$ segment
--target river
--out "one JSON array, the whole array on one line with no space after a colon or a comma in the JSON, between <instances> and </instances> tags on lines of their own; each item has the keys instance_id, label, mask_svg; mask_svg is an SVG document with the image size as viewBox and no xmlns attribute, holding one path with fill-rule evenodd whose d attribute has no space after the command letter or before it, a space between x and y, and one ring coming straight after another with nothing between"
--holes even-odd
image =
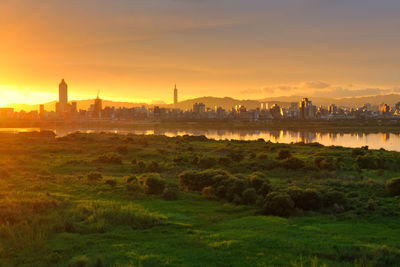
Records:
<instances>
[{"instance_id":1,"label":"river","mask_svg":"<svg viewBox=\"0 0 400 267\"><path fill-rule=\"evenodd\" d=\"M306 142L305 143L317 142L326 146L337 145L335 146L354 147L368 146L372 149L378 149L383 148L387 150L400 151L400 135L396 133L361 133L357 132L351 133L322 133L315 131L300 131L278 130L220 130L208 129L178 130L164 129L158 130L150 129L146 130L142 129L132 129L132 130L116 128L117 129L103 128L75 128L73 129L65 128L48 129L54 131L57 136L63 136L78 131L87 133L100 132L108 132L122 134L129 134L127 133L142 135L165 135L171 137L185 135L203 135L210 139L221 140L253 140L262 139L276 143ZM42 129L36 128L0 128L0 132L7 132L16 133L26 131L39 131Z\"/></svg>"}]
</instances>

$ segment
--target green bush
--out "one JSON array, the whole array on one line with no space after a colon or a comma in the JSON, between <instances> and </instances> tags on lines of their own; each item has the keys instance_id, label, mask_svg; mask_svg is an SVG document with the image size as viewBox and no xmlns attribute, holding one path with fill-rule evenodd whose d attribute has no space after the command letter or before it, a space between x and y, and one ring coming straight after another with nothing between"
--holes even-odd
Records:
<instances>
[{"instance_id":1,"label":"green bush","mask_svg":"<svg viewBox=\"0 0 400 267\"><path fill-rule=\"evenodd\" d=\"M284 159L280 164L281 166L282 167L289 170L296 170L304 168L305 164L302 160L299 159L294 157Z\"/></svg>"},{"instance_id":2,"label":"green bush","mask_svg":"<svg viewBox=\"0 0 400 267\"><path fill-rule=\"evenodd\" d=\"M165 187L165 182L158 173L145 173L139 177L139 181L143 184L144 193L147 194L161 194L163 191Z\"/></svg>"},{"instance_id":3,"label":"green bush","mask_svg":"<svg viewBox=\"0 0 400 267\"><path fill-rule=\"evenodd\" d=\"M87 178L89 182L95 182L99 181L103 178L101 173L99 172L91 172L87 174Z\"/></svg>"},{"instance_id":4,"label":"green bush","mask_svg":"<svg viewBox=\"0 0 400 267\"><path fill-rule=\"evenodd\" d=\"M213 187L209 186L202 188L202 194L205 198L210 199L215 199L216 197L215 192Z\"/></svg>"},{"instance_id":5,"label":"green bush","mask_svg":"<svg viewBox=\"0 0 400 267\"><path fill-rule=\"evenodd\" d=\"M242 196L243 202L247 204L254 204L256 201L258 196L256 190L253 188L248 188L243 191Z\"/></svg>"},{"instance_id":6,"label":"green bush","mask_svg":"<svg viewBox=\"0 0 400 267\"><path fill-rule=\"evenodd\" d=\"M291 158L291 156L292 156L290 151L288 150L280 150L277 155L276 158L276 159L281 160Z\"/></svg>"},{"instance_id":7,"label":"green bush","mask_svg":"<svg viewBox=\"0 0 400 267\"><path fill-rule=\"evenodd\" d=\"M117 181L114 179L107 179L105 182L105 184L109 185L113 188L117 185Z\"/></svg>"},{"instance_id":8,"label":"green bush","mask_svg":"<svg viewBox=\"0 0 400 267\"><path fill-rule=\"evenodd\" d=\"M321 193L321 197L323 206L326 207L333 207L335 204L340 205L345 205L346 203L346 199L345 194L336 190L329 190L331 191L323 192Z\"/></svg>"},{"instance_id":9,"label":"green bush","mask_svg":"<svg viewBox=\"0 0 400 267\"><path fill-rule=\"evenodd\" d=\"M253 172L249 177L249 181L251 186L257 190L259 190L263 184L265 179L265 177L264 173L257 171L258 172Z\"/></svg>"},{"instance_id":10,"label":"green bush","mask_svg":"<svg viewBox=\"0 0 400 267\"><path fill-rule=\"evenodd\" d=\"M305 210L316 210L322 207L322 201L318 191L314 189L308 189L304 190L296 186L290 186L287 191L294 203L297 208Z\"/></svg>"},{"instance_id":11,"label":"green bush","mask_svg":"<svg viewBox=\"0 0 400 267\"><path fill-rule=\"evenodd\" d=\"M265 196L272 191L272 187L270 182L269 180L265 180L261 186L258 190L258 194L263 195L261 196Z\"/></svg>"},{"instance_id":12,"label":"green bush","mask_svg":"<svg viewBox=\"0 0 400 267\"><path fill-rule=\"evenodd\" d=\"M187 190L197 191L201 191L204 187L211 186L216 183L226 178L232 176L228 172L218 169L206 169L208 170L200 171L188 170L181 173L178 177L180 185Z\"/></svg>"},{"instance_id":13,"label":"green bush","mask_svg":"<svg viewBox=\"0 0 400 267\"><path fill-rule=\"evenodd\" d=\"M369 155L363 155L361 156L357 156L355 162L359 169L384 169L385 167L385 159L381 157Z\"/></svg>"},{"instance_id":14,"label":"green bush","mask_svg":"<svg viewBox=\"0 0 400 267\"><path fill-rule=\"evenodd\" d=\"M386 188L389 193L394 196L396 196L400 195L400 177L396 178L393 178L389 180L386 184Z\"/></svg>"},{"instance_id":15,"label":"green bush","mask_svg":"<svg viewBox=\"0 0 400 267\"><path fill-rule=\"evenodd\" d=\"M332 159L332 158L329 157L325 158L321 157L317 157L315 158L314 159L314 163L316 167L320 169L329 170L334 169L334 163Z\"/></svg>"},{"instance_id":16,"label":"green bush","mask_svg":"<svg viewBox=\"0 0 400 267\"><path fill-rule=\"evenodd\" d=\"M85 255L79 255L81 256L77 256L71 259L71 261L68 265L68 267L85 267L89 266L89 260L87 256Z\"/></svg>"},{"instance_id":17,"label":"green bush","mask_svg":"<svg viewBox=\"0 0 400 267\"><path fill-rule=\"evenodd\" d=\"M202 157L199 161L198 163L199 167L208 169L209 168L213 167L217 164L217 160L216 158L208 157Z\"/></svg>"},{"instance_id":18,"label":"green bush","mask_svg":"<svg viewBox=\"0 0 400 267\"><path fill-rule=\"evenodd\" d=\"M279 216L286 217L292 214L294 210L295 205L293 201L290 196L286 193L280 192L271 192L266 196L265 201L263 208L263 213L267 215L274 215Z\"/></svg>"}]
</instances>

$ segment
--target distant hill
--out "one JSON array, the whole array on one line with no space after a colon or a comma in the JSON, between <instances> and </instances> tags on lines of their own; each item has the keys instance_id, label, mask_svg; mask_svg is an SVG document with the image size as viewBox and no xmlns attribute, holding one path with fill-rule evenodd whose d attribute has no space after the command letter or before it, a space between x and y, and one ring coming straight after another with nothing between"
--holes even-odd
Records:
<instances>
[{"instance_id":1,"label":"distant hill","mask_svg":"<svg viewBox=\"0 0 400 267\"><path fill-rule=\"evenodd\" d=\"M177 104L179 109L188 110L192 108L194 103L204 103L208 107L222 107L227 110L229 110L236 105L242 105L249 109L254 109L261 106L259 105L264 102L270 105L277 104L284 107L288 107L292 103L298 103L304 96L293 96L273 97L257 100L240 100L229 97L221 98L208 96L181 101ZM326 107L333 103L340 107L359 107L369 102L372 106L375 106L384 103L393 106L400 101L400 94L389 94L387 95L381 95L360 97L340 98L309 97L313 104L319 106L321 105ZM143 103L121 102L117 101L103 100L103 107L109 106L113 106L116 108L124 107L128 108L145 106L150 107L154 106L155 102L151 104ZM17 111L23 110L28 111L35 110L39 110L39 105L15 104L10 104L5 107L12 107ZM76 100L78 109L83 109L87 110L94 102L93 98L88 100ZM44 104L47 111L54 111L56 101L52 101ZM168 108L172 108L173 104L165 104L159 102L158 106Z\"/></svg>"}]
</instances>

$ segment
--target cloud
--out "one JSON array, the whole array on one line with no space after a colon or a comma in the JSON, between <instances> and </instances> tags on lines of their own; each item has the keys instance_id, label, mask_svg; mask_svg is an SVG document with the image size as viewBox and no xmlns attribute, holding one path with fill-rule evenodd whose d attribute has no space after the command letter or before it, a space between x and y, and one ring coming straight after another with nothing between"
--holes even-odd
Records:
<instances>
[{"instance_id":1,"label":"cloud","mask_svg":"<svg viewBox=\"0 0 400 267\"><path fill-rule=\"evenodd\" d=\"M310 81L302 83L302 87L317 89L324 89L330 87L330 84L324 82L318 81Z\"/></svg>"},{"instance_id":2,"label":"cloud","mask_svg":"<svg viewBox=\"0 0 400 267\"><path fill-rule=\"evenodd\" d=\"M302 82L297 85L284 85L270 86L259 89L250 88L245 90L241 91L242 94L257 94L259 95L272 94L275 96L289 96L298 95L312 97L322 97L337 98L350 97L367 96L380 95L394 93L400 93L400 87L395 87L387 89L375 87L360 88L359 86L358 89L355 85L339 86L332 85L326 82L320 81L305 81L307 82Z\"/></svg>"}]
</instances>

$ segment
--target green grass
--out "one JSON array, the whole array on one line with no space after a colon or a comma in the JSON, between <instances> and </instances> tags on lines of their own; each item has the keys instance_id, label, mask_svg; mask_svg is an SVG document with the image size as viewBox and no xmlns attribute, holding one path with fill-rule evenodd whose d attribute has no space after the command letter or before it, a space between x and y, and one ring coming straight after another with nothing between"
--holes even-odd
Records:
<instances>
[{"instance_id":1,"label":"green grass","mask_svg":"<svg viewBox=\"0 0 400 267\"><path fill-rule=\"evenodd\" d=\"M391 196L385 191L385 183L391 178L400 176L399 153L383 151L367 151L368 155L380 157L386 161L384 169L358 169L351 149L297 144L289 145L254 142L202 141L191 139L156 136L121 136L110 134L80 134L56 139L23 137L19 135L1 134L0 139L0 225L0 266L94 266L102 264L106 266L357 266L396 266L400 260L400 214L399 199ZM157 195L143 195L127 190L128 178L148 171L131 164L132 158L142 162L147 168L153 160L160 165L159 175L169 184L178 184L178 174L189 169L201 171L202 167L192 163L193 157L231 157L232 152L241 153L243 158L225 165L216 162L212 168L221 168L238 177L246 178L255 171L261 171L271 183L274 191L284 191L289 186L322 190L334 189L344 193L348 202L344 210L323 209L311 211L297 210L291 217L264 216L256 205L237 205L220 199L208 200L200 192L178 191L178 200L168 201ZM282 149L288 149L293 156L302 160L306 166L297 170L288 170L281 167L275 155ZM315 167L314 158L318 156L340 158L343 163L325 171ZM102 154L119 152L123 164L93 163ZM99 172L104 177L98 181L89 181L86 175L91 172ZM116 181L115 187L104 183L109 178ZM278 163L274 168L269 167L268 162ZM250 155L262 153L266 154L259 158ZM180 163L173 162L176 157L183 158Z\"/></svg>"}]
</instances>

